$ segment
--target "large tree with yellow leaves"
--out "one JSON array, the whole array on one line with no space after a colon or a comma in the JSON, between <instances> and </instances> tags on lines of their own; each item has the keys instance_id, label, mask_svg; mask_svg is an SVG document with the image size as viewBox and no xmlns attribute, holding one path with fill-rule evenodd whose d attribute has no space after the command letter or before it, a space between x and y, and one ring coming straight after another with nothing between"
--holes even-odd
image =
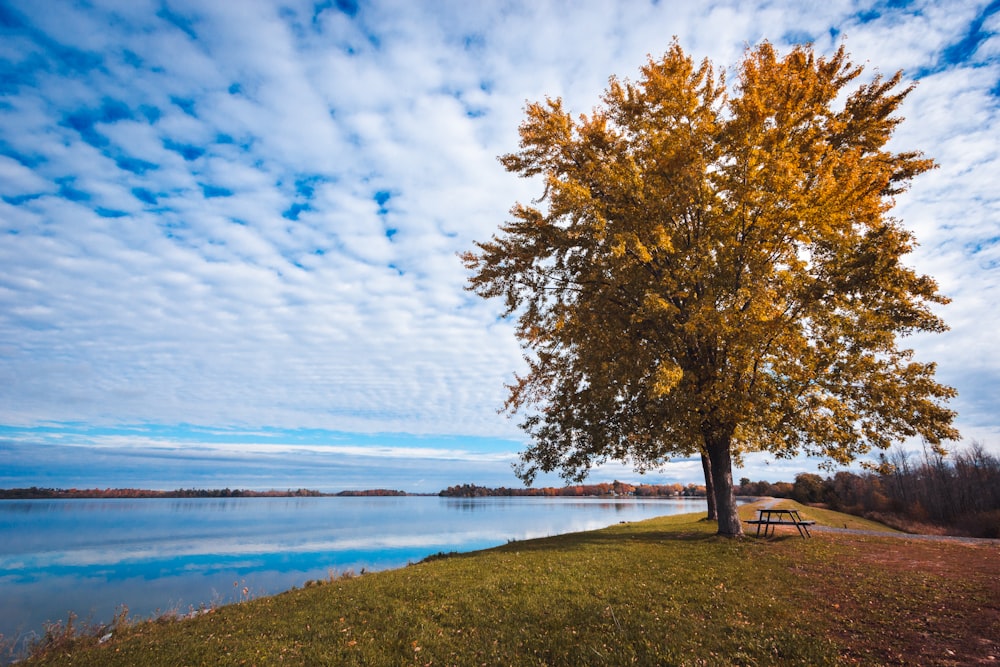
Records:
<instances>
[{"instance_id":1,"label":"large tree with yellow leaves","mask_svg":"<svg viewBox=\"0 0 1000 667\"><path fill-rule=\"evenodd\" d=\"M524 415L522 426L532 438L517 472L529 484L538 471L559 471L568 479L582 479L594 464L616 459L645 471L676 457L703 454L709 458L721 535L743 534L733 495L732 464L747 452L765 451L782 458L805 452L839 464L903 438L919 436L934 447L957 436L947 404L955 390L934 381L935 364L919 362L899 342L908 333L946 330L931 306L946 303L935 282L901 263L915 239L890 212L897 194L934 163L917 152L892 152L886 145L901 118L894 114L911 88L900 86L901 75L864 79L842 47L832 57L817 56L811 47L796 47L782 58L768 42L744 54L732 92L708 61L696 64L675 42L660 60L650 59L635 82L612 77L599 107L575 119L556 98L528 105L520 133L520 151L500 157L507 171L540 179L543 190L534 205L517 204L499 234L462 257L472 273L469 287L484 298L503 297L506 315L515 316L529 371L511 384L506 410Z\"/></svg>"}]
</instances>

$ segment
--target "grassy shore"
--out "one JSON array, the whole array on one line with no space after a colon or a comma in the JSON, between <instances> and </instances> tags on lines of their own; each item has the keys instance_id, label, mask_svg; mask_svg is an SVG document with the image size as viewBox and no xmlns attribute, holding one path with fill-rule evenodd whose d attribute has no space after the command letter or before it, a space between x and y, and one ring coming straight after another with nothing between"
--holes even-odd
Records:
<instances>
[{"instance_id":1,"label":"grassy shore","mask_svg":"<svg viewBox=\"0 0 1000 667\"><path fill-rule=\"evenodd\" d=\"M57 643L26 665L281 665L698 665L951 664L1000 663L1000 548L994 543L913 540L893 536L815 531L810 541L786 530L769 539L728 540L714 536L715 526L694 514L613 526L603 530L511 543L491 550L438 557L397 570L347 577L265 598L222 607L193 618L122 623L104 643L91 636ZM802 512L825 526L887 531L885 527L842 514L806 508ZM753 507L740 510L749 518Z\"/></svg>"}]
</instances>

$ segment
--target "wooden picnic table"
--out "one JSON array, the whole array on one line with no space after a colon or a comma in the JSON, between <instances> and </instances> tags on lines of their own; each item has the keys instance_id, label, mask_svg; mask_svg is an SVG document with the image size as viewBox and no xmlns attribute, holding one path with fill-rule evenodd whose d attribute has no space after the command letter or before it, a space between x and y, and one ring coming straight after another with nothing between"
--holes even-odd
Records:
<instances>
[{"instance_id":1,"label":"wooden picnic table","mask_svg":"<svg viewBox=\"0 0 1000 667\"><path fill-rule=\"evenodd\" d=\"M811 538L808 527L817 523L812 520L802 520L798 510L792 509L777 509L767 508L758 510L758 517L754 520L748 520L747 523L757 526L756 536L760 537L761 526L764 528L764 537L774 534L775 526L782 525L794 525L802 538Z\"/></svg>"}]
</instances>

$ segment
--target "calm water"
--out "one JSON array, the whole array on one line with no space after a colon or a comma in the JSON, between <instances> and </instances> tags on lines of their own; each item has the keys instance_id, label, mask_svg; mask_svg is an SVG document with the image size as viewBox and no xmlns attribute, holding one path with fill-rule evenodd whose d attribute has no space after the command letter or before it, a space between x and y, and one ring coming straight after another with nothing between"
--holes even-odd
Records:
<instances>
[{"instance_id":1,"label":"calm water","mask_svg":"<svg viewBox=\"0 0 1000 667\"><path fill-rule=\"evenodd\" d=\"M482 549L515 540L579 531L669 514L704 511L704 500L525 498L450 499L435 497L359 498L321 498L172 499L0 501L0 632L7 641L40 632L45 621L65 620L72 611L80 621L108 622L119 605L127 605L130 615L143 617L276 593L337 572L396 568L438 552Z\"/></svg>"}]
</instances>

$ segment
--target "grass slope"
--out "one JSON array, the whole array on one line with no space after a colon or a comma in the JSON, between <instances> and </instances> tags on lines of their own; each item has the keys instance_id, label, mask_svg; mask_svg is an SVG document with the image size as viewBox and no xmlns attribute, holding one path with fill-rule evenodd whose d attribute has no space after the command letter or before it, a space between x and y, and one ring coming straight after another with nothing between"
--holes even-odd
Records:
<instances>
[{"instance_id":1,"label":"grass slope","mask_svg":"<svg viewBox=\"0 0 1000 667\"><path fill-rule=\"evenodd\" d=\"M397 570L368 574L221 608L192 619L141 622L117 630L109 642L83 637L28 661L32 665L431 665L679 665L968 664L1000 657L1000 549L995 545L916 541L897 537L815 532L811 541L783 528L774 539L731 540L714 537L715 526L693 514L615 526L602 530L513 543L486 551L437 558ZM803 510L821 524L869 529L874 525L839 513ZM753 508L741 509L747 519Z\"/></svg>"}]
</instances>

